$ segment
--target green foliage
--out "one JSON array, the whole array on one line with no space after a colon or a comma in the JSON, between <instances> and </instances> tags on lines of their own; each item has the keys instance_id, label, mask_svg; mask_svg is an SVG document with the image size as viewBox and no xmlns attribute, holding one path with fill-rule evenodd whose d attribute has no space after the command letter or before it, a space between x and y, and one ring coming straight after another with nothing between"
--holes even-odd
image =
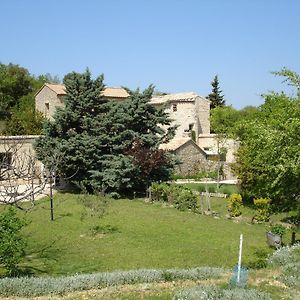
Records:
<instances>
[{"instance_id":1,"label":"green foliage","mask_svg":"<svg viewBox=\"0 0 300 300\"><path fill-rule=\"evenodd\" d=\"M299 134L300 126L300 100L299 95L295 98L290 97L282 93L273 93L264 95L265 102L261 107L253 120L247 120L239 125L239 130L237 130L237 135L241 143L236 156L236 163L234 166L234 170L241 182L241 187L244 192L255 197L269 197L273 199L273 203L285 209L293 209L297 205L297 199L299 199L300 169L299 150L300 138ZM296 74L284 71L279 74L285 76L288 81L294 86L299 87Z\"/></svg>"},{"instance_id":2,"label":"green foliage","mask_svg":"<svg viewBox=\"0 0 300 300\"><path fill-rule=\"evenodd\" d=\"M271 212L271 199L267 198L257 198L259 199L254 199L253 202L255 206L256 210L255 214L253 218L254 219L259 222L268 222L270 218Z\"/></svg>"},{"instance_id":3,"label":"green foliage","mask_svg":"<svg viewBox=\"0 0 300 300\"><path fill-rule=\"evenodd\" d=\"M9 65L0 64L0 115L4 116L8 115L11 108L17 104L18 100L23 96L28 94L33 91L33 79L25 68L10 63Z\"/></svg>"},{"instance_id":4,"label":"green foliage","mask_svg":"<svg viewBox=\"0 0 300 300\"><path fill-rule=\"evenodd\" d=\"M36 77L30 74L27 69L21 67L10 63L9 65L0 64L0 119L5 120L5 124L4 129L1 130L2 134L9 135L29 135L40 134L42 129L43 118L41 114L35 111L35 94L45 82L49 82L52 78L49 74Z\"/></svg>"},{"instance_id":5,"label":"green foliage","mask_svg":"<svg viewBox=\"0 0 300 300\"><path fill-rule=\"evenodd\" d=\"M160 184L156 183L152 183L151 187L151 197L153 201L159 201L166 202L170 204L174 205L174 207L182 211L189 209L196 212L197 206L197 197L190 189L186 189L182 186L178 185L169 185L164 183Z\"/></svg>"},{"instance_id":6,"label":"green foliage","mask_svg":"<svg viewBox=\"0 0 300 300\"><path fill-rule=\"evenodd\" d=\"M239 194L233 193L235 194L231 194L227 201L227 208L230 216L233 217L237 217L241 215L242 213L241 208L243 205L242 198L243 197Z\"/></svg>"},{"instance_id":7,"label":"green foliage","mask_svg":"<svg viewBox=\"0 0 300 300\"><path fill-rule=\"evenodd\" d=\"M221 93L223 92L220 90L218 76L216 75L211 83L212 87L212 91L207 97L210 102L210 106L212 110L213 109L220 106L224 106L225 104L224 96Z\"/></svg>"},{"instance_id":8,"label":"green foliage","mask_svg":"<svg viewBox=\"0 0 300 300\"><path fill-rule=\"evenodd\" d=\"M285 233L286 232L286 228L283 225L279 224L273 224L270 228L270 232L274 234L278 235L282 237Z\"/></svg>"},{"instance_id":9,"label":"green foliage","mask_svg":"<svg viewBox=\"0 0 300 300\"><path fill-rule=\"evenodd\" d=\"M8 276L16 276L19 272L18 265L22 258L25 254L24 249L25 251L26 241L22 238L21 233L22 228L26 225L26 222L17 216L15 211L11 206L7 210L0 215L0 263L6 268Z\"/></svg>"},{"instance_id":10,"label":"green foliage","mask_svg":"<svg viewBox=\"0 0 300 300\"><path fill-rule=\"evenodd\" d=\"M100 94L104 87L102 75L93 81L88 70L84 74L73 73L67 74L64 80L66 88L65 109L59 109L54 115L54 122L48 122L45 127L43 136L38 141L36 147L39 158L47 165L53 155L57 152L62 153L64 158L59 167L59 172L89 189L117 195L137 190L145 190L153 180L165 180L169 178L173 163L166 153L158 149L160 143L166 142L173 136L175 128L171 126L168 130L164 130L161 125L170 125L171 121L166 113L161 109L157 109L149 104L153 91L152 85L142 93L138 91L129 91L130 95L126 101L118 102L106 102Z\"/></svg>"},{"instance_id":11,"label":"green foliage","mask_svg":"<svg viewBox=\"0 0 300 300\"><path fill-rule=\"evenodd\" d=\"M4 133L7 135L37 135L41 134L42 130L43 123L45 120L41 113L35 111L35 101L34 94L32 93L27 95L20 98L18 103L12 108L10 117L7 121L5 131Z\"/></svg>"},{"instance_id":12,"label":"green foliage","mask_svg":"<svg viewBox=\"0 0 300 300\"><path fill-rule=\"evenodd\" d=\"M261 269L266 268L268 264L267 261L267 260L269 253L265 248L256 248L254 252L254 259L248 262L246 266L247 268L256 269Z\"/></svg>"}]
</instances>

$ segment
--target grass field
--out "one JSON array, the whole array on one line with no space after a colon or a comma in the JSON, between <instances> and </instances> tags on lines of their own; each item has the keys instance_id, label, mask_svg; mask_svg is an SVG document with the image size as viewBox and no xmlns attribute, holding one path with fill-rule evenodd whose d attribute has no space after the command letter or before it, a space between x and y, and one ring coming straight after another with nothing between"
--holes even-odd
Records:
<instances>
[{"instance_id":1,"label":"grass field","mask_svg":"<svg viewBox=\"0 0 300 300\"><path fill-rule=\"evenodd\" d=\"M252 209L248 207L243 208L242 218L235 220L227 220L226 199L212 198L211 202L212 210L216 213L214 217L187 212L182 212L159 203L148 203L140 199L133 200L125 199L109 201L106 213L102 218L87 215L83 218L83 206L78 200L79 195L67 193L56 193L54 200L54 221L50 221L49 199L45 198L36 202L36 206L27 213L19 212L20 216L24 217L31 223L24 229L24 234L28 242L25 258L22 263L23 269L27 269L35 275L50 275L54 276L107 271L139 269L143 268L152 269L180 268L185 269L192 267L206 266L223 267L230 271L237 262L239 239L240 232L244 234L244 243L242 265L248 266L259 260L258 252L269 253L273 251L267 247L265 233L267 226L263 224L251 224L251 219L254 213ZM221 279L201 282L185 281L120 286L103 289L72 293L62 298L66 299L171 299L174 292L186 287L201 284L212 284L224 287L228 284L230 272L226 272ZM272 294L272 299L291 299L288 295L300 294L295 290L287 289L283 286L279 285L275 277L279 270L269 269L251 270L249 281L250 286ZM278 221L289 214L284 213L272 216L272 221ZM290 238L288 233L284 241L288 243ZM39 299L48 299L48 295ZM96 227L98 232L92 232Z\"/></svg>"},{"instance_id":2,"label":"grass field","mask_svg":"<svg viewBox=\"0 0 300 300\"><path fill-rule=\"evenodd\" d=\"M265 237L266 226L261 224L250 224L251 209L244 208L245 219L237 223L226 218L226 199L212 199L212 208L219 213L219 217L205 216L188 212L181 212L175 209L157 204L146 203L141 200L110 200L107 212L101 219L89 216L81 221L82 205L77 201L78 195L57 193L54 200L55 210L55 220L50 222L49 199L38 200L36 206L25 215L31 223L25 228L24 233L28 240L27 255L22 265L31 268L35 274L60 275L64 274L87 273L98 271L124 270L144 268L185 268L199 266L208 266L233 267L237 262L239 239L240 232L244 234L244 250L243 261L246 265L256 259L255 253L258 249L269 250L266 244ZM98 225L98 233L93 234L91 229Z\"/></svg>"}]
</instances>

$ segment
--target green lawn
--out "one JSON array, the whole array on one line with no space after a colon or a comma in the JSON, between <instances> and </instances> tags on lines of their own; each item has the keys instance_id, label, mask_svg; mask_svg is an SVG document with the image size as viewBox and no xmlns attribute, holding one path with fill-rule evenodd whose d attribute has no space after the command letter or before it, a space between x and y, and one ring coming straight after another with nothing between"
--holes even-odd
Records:
<instances>
[{"instance_id":1,"label":"green lawn","mask_svg":"<svg viewBox=\"0 0 300 300\"><path fill-rule=\"evenodd\" d=\"M99 271L126 270L144 268L185 268L199 266L216 266L233 267L237 262L239 239L240 232L244 234L244 241L243 262L248 263L255 260L255 252L258 248L268 250L265 240L266 225L257 224L253 225L246 220L236 223L225 218L226 204L226 199L212 199L212 209L220 212L219 218L186 212L181 212L175 209L157 204L146 203L141 200L111 200L109 206L107 214L101 218L91 217L81 220L82 208L77 199L77 195L60 193L55 195L54 204L55 221L50 222L49 200L45 199L38 201L36 206L26 214L26 218L31 221L24 231L28 241L27 255L23 265L33 268L36 274L49 274L53 275L83 273ZM103 233L92 235L90 229L98 224L103 228Z\"/></svg>"}]
</instances>

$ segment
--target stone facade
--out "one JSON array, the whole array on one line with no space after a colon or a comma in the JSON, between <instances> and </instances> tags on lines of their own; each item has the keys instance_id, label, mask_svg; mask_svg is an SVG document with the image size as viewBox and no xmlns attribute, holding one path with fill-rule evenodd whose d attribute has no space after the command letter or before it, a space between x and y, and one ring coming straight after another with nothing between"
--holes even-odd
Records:
<instances>
[{"instance_id":1,"label":"stone facade","mask_svg":"<svg viewBox=\"0 0 300 300\"><path fill-rule=\"evenodd\" d=\"M206 162L206 156L202 149L193 141L189 140L183 144L173 151L173 152L177 157L180 163L176 166L175 170L175 174L188 175L193 175L198 173L199 171L199 166Z\"/></svg>"},{"instance_id":2,"label":"stone facade","mask_svg":"<svg viewBox=\"0 0 300 300\"><path fill-rule=\"evenodd\" d=\"M40 112L47 118L51 120L53 120L53 116L55 111L57 107L63 107L64 105L63 99L64 95L63 90L59 90L52 87L62 86L60 85L45 84L36 95L35 98L35 109Z\"/></svg>"},{"instance_id":3,"label":"stone facade","mask_svg":"<svg viewBox=\"0 0 300 300\"><path fill-rule=\"evenodd\" d=\"M210 104L208 100L192 92L190 93L185 93L171 94L158 97L153 97L150 103L155 106L164 107L166 112L170 115L170 118L174 120L172 124L178 126L176 133L175 138L179 138L192 137L192 132L194 132L195 140L197 143L199 134L210 134L210 123L209 119L210 111Z\"/></svg>"}]
</instances>

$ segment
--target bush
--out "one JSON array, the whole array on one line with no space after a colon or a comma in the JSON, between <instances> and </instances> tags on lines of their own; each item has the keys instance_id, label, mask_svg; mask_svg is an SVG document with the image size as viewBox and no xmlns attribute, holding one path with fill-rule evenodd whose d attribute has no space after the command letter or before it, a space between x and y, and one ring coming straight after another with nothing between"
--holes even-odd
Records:
<instances>
[{"instance_id":1,"label":"bush","mask_svg":"<svg viewBox=\"0 0 300 300\"><path fill-rule=\"evenodd\" d=\"M168 200L168 188L169 186L165 183L152 183L151 188L150 186L151 192L151 200L154 201L158 201L167 202Z\"/></svg>"},{"instance_id":2,"label":"bush","mask_svg":"<svg viewBox=\"0 0 300 300\"><path fill-rule=\"evenodd\" d=\"M182 186L173 184L174 185L169 185L165 183L160 184L154 183L151 186L151 197L153 201L159 201L166 202L172 205L176 208L182 211L189 209L195 211L197 208L197 196L190 190Z\"/></svg>"},{"instance_id":3,"label":"bush","mask_svg":"<svg viewBox=\"0 0 300 300\"><path fill-rule=\"evenodd\" d=\"M281 237L283 236L286 231L286 229L283 225L279 224L274 224L276 225L272 225L270 228L270 232L274 234L279 235Z\"/></svg>"},{"instance_id":4,"label":"bush","mask_svg":"<svg viewBox=\"0 0 300 300\"><path fill-rule=\"evenodd\" d=\"M197 207L197 196L194 194L189 190L181 189L181 191L177 194L177 198L174 202L174 206L178 209L182 211L189 209L190 209L193 211L195 211Z\"/></svg>"},{"instance_id":5,"label":"bush","mask_svg":"<svg viewBox=\"0 0 300 300\"><path fill-rule=\"evenodd\" d=\"M272 266L278 267L279 266L284 266L291 263L295 263L299 261L300 257L300 244L296 244L292 246L286 246L279 249L274 252L267 260L268 264Z\"/></svg>"},{"instance_id":6,"label":"bush","mask_svg":"<svg viewBox=\"0 0 300 300\"><path fill-rule=\"evenodd\" d=\"M283 274L279 277L280 281L281 281L287 285L298 290L300 290L300 262L296 262L298 263L290 263L283 267Z\"/></svg>"},{"instance_id":7,"label":"bush","mask_svg":"<svg viewBox=\"0 0 300 300\"><path fill-rule=\"evenodd\" d=\"M41 277L37 278L33 277L9 278L0 279L0 293L2 297L8 297L15 296L28 298L43 295L61 295L72 292L112 286L129 284L159 282L174 280L202 280L214 278L219 278L225 270L218 268L203 267L183 270L179 269L160 270L158 269L146 269L127 271L104 272L100 273L59 277Z\"/></svg>"},{"instance_id":8,"label":"bush","mask_svg":"<svg viewBox=\"0 0 300 300\"><path fill-rule=\"evenodd\" d=\"M259 222L268 222L270 218L271 212L271 199L267 198L260 198L258 199L254 199L254 204L256 208L256 212L253 218L255 220Z\"/></svg>"},{"instance_id":9,"label":"bush","mask_svg":"<svg viewBox=\"0 0 300 300\"><path fill-rule=\"evenodd\" d=\"M263 293L254 289L243 289L239 288L229 289L224 289L214 286L199 286L197 287L191 288L178 292L174 295L173 300L202 300L208 300L213 299L215 300L220 299L224 300L228 299L255 300L271 300L271 296L269 294Z\"/></svg>"},{"instance_id":10,"label":"bush","mask_svg":"<svg viewBox=\"0 0 300 300\"><path fill-rule=\"evenodd\" d=\"M236 217L242 214L241 209L241 208L243 204L242 200L242 196L239 194L233 193L228 199L227 203L227 207L230 217Z\"/></svg>"},{"instance_id":11,"label":"bush","mask_svg":"<svg viewBox=\"0 0 300 300\"><path fill-rule=\"evenodd\" d=\"M16 211L10 206L8 210L3 213L0 217L0 263L4 265L8 276L15 276L19 274L18 264L25 255L25 249L26 243L20 234L21 230L26 224L25 220L21 219L16 215Z\"/></svg>"}]
</instances>

